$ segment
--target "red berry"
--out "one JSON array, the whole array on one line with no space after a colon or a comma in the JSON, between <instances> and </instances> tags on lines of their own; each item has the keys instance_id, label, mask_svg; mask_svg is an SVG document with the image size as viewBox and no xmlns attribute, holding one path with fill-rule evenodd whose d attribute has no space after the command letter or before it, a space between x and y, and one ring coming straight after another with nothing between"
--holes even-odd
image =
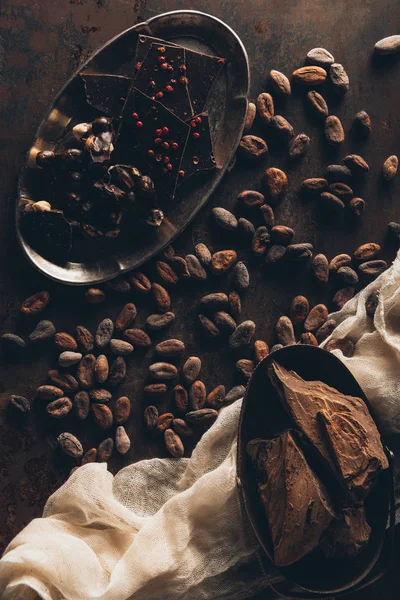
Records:
<instances>
[{"instance_id":1,"label":"red berry","mask_svg":"<svg viewBox=\"0 0 400 600\"><path fill-rule=\"evenodd\" d=\"M138 120L139 118L138 113L134 112L132 114L133 119Z\"/></svg>"},{"instance_id":2,"label":"red berry","mask_svg":"<svg viewBox=\"0 0 400 600\"><path fill-rule=\"evenodd\" d=\"M139 121L137 121L136 124L136 128L142 128L143 126L143 122Z\"/></svg>"},{"instance_id":3,"label":"red berry","mask_svg":"<svg viewBox=\"0 0 400 600\"><path fill-rule=\"evenodd\" d=\"M165 53L165 47L161 46L162 47L158 47L157 50L161 53Z\"/></svg>"},{"instance_id":4,"label":"red berry","mask_svg":"<svg viewBox=\"0 0 400 600\"><path fill-rule=\"evenodd\" d=\"M159 137L158 137L154 139L154 143L156 144L160 144L162 143L162 139Z\"/></svg>"},{"instance_id":5,"label":"red berry","mask_svg":"<svg viewBox=\"0 0 400 600\"><path fill-rule=\"evenodd\" d=\"M186 69L186 65L182 64L181 63L180 68L179 66L181 72L185 72L187 68Z\"/></svg>"},{"instance_id":6,"label":"red berry","mask_svg":"<svg viewBox=\"0 0 400 600\"><path fill-rule=\"evenodd\" d=\"M196 156L194 156L192 160L194 161L192 162L196 165L200 163L198 162L200 162L198 157Z\"/></svg>"},{"instance_id":7,"label":"red berry","mask_svg":"<svg viewBox=\"0 0 400 600\"><path fill-rule=\"evenodd\" d=\"M169 134L169 130L167 126L166 128L165 125L162 129L162 133L163 135L167 135Z\"/></svg>"},{"instance_id":8,"label":"red berry","mask_svg":"<svg viewBox=\"0 0 400 600\"><path fill-rule=\"evenodd\" d=\"M162 130L163 129L160 128L156 129L155 133L157 137L160 137L162 134Z\"/></svg>"},{"instance_id":9,"label":"red berry","mask_svg":"<svg viewBox=\"0 0 400 600\"><path fill-rule=\"evenodd\" d=\"M169 71L173 71L173 67L170 65L168 65L167 70Z\"/></svg>"},{"instance_id":10,"label":"red berry","mask_svg":"<svg viewBox=\"0 0 400 600\"><path fill-rule=\"evenodd\" d=\"M167 148L168 150L170 146L168 142L163 142L162 147L167 150Z\"/></svg>"},{"instance_id":11,"label":"red berry","mask_svg":"<svg viewBox=\"0 0 400 600\"><path fill-rule=\"evenodd\" d=\"M168 163L170 162L170 158L168 156L164 156L163 162L167 164Z\"/></svg>"},{"instance_id":12,"label":"red berry","mask_svg":"<svg viewBox=\"0 0 400 600\"><path fill-rule=\"evenodd\" d=\"M174 150L178 149L179 146L178 143L174 142L173 141L171 145Z\"/></svg>"},{"instance_id":13,"label":"red berry","mask_svg":"<svg viewBox=\"0 0 400 600\"><path fill-rule=\"evenodd\" d=\"M224 65L226 62L226 60L222 58L218 60L218 64Z\"/></svg>"},{"instance_id":14,"label":"red berry","mask_svg":"<svg viewBox=\"0 0 400 600\"><path fill-rule=\"evenodd\" d=\"M175 79L171 79L170 82L172 84L176 84L177 82L177 80Z\"/></svg>"},{"instance_id":15,"label":"red berry","mask_svg":"<svg viewBox=\"0 0 400 600\"><path fill-rule=\"evenodd\" d=\"M156 154L155 153L152 149L149 149L147 153L149 153L147 154L152 157Z\"/></svg>"},{"instance_id":16,"label":"red berry","mask_svg":"<svg viewBox=\"0 0 400 600\"><path fill-rule=\"evenodd\" d=\"M191 127L193 127L193 128L197 126L197 123L195 119L192 119L190 122Z\"/></svg>"},{"instance_id":17,"label":"red berry","mask_svg":"<svg viewBox=\"0 0 400 600\"><path fill-rule=\"evenodd\" d=\"M179 169L178 174L180 177L184 177L185 176L185 172L184 170L180 170Z\"/></svg>"},{"instance_id":18,"label":"red berry","mask_svg":"<svg viewBox=\"0 0 400 600\"><path fill-rule=\"evenodd\" d=\"M183 76L181 77L180 78L180 83L183 84L187 84L188 82L188 81L187 77Z\"/></svg>"},{"instance_id":19,"label":"red berry","mask_svg":"<svg viewBox=\"0 0 400 600\"><path fill-rule=\"evenodd\" d=\"M200 118L199 116L195 118L196 123L201 124L202 122L201 116Z\"/></svg>"},{"instance_id":20,"label":"red berry","mask_svg":"<svg viewBox=\"0 0 400 600\"><path fill-rule=\"evenodd\" d=\"M173 165L170 163L168 163L167 166L167 170L171 171L173 169Z\"/></svg>"},{"instance_id":21,"label":"red berry","mask_svg":"<svg viewBox=\"0 0 400 600\"><path fill-rule=\"evenodd\" d=\"M164 95L162 91L160 91L156 93L156 98L163 98Z\"/></svg>"},{"instance_id":22,"label":"red berry","mask_svg":"<svg viewBox=\"0 0 400 600\"><path fill-rule=\"evenodd\" d=\"M137 62L135 66L136 70L139 70L141 68L142 64L141 62Z\"/></svg>"},{"instance_id":23,"label":"red berry","mask_svg":"<svg viewBox=\"0 0 400 600\"><path fill-rule=\"evenodd\" d=\"M165 62L165 57L166 56L162 55L158 57L157 60L158 62L163 63Z\"/></svg>"},{"instance_id":24,"label":"red berry","mask_svg":"<svg viewBox=\"0 0 400 600\"><path fill-rule=\"evenodd\" d=\"M156 162L161 162L162 160L162 156L161 154L157 154L156 157Z\"/></svg>"},{"instance_id":25,"label":"red berry","mask_svg":"<svg viewBox=\"0 0 400 600\"><path fill-rule=\"evenodd\" d=\"M192 136L194 139L198 139L200 136L201 135L197 132L196 132L192 134Z\"/></svg>"},{"instance_id":26,"label":"red berry","mask_svg":"<svg viewBox=\"0 0 400 600\"><path fill-rule=\"evenodd\" d=\"M161 65L161 69L163 70L167 70L168 66L168 64L166 63L162 63Z\"/></svg>"},{"instance_id":27,"label":"red berry","mask_svg":"<svg viewBox=\"0 0 400 600\"><path fill-rule=\"evenodd\" d=\"M153 80L151 80L149 84L150 87L154 87L156 86L156 82Z\"/></svg>"},{"instance_id":28,"label":"red berry","mask_svg":"<svg viewBox=\"0 0 400 600\"><path fill-rule=\"evenodd\" d=\"M165 88L165 91L169 93L170 93L174 91L174 89L171 85L167 85Z\"/></svg>"}]
</instances>

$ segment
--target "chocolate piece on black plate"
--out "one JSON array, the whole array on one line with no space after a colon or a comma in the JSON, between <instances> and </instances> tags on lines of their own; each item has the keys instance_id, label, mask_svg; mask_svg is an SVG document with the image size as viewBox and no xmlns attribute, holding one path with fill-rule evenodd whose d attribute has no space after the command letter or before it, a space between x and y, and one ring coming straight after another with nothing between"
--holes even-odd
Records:
<instances>
[{"instance_id":1,"label":"chocolate piece on black plate","mask_svg":"<svg viewBox=\"0 0 400 600\"><path fill-rule=\"evenodd\" d=\"M193 110L193 114L197 114L203 111L210 92L216 78L226 63L226 59L199 53L188 50L185 50L186 58L186 76L190 99Z\"/></svg>"},{"instance_id":2,"label":"chocolate piece on black plate","mask_svg":"<svg viewBox=\"0 0 400 600\"><path fill-rule=\"evenodd\" d=\"M31 211L28 204L20 214L20 225L22 233L30 245L40 254L50 259L65 259L72 246L72 232L70 223L66 220L62 211L52 210L41 212L37 212Z\"/></svg>"},{"instance_id":3,"label":"chocolate piece on black plate","mask_svg":"<svg viewBox=\"0 0 400 600\"><path fill-rule=\"evenodd\" d=\"M214 169L216 166L213 154L212 142L210 133L208 113L202 113L189 121L191 129L184 155L183 156L179 173L179 177L178 184L186 182L191 175L205 171Z\"/></svg>"},{"instance_id":4,"label":"chocolate piece on black plate","mask_svg":"<svg viewBox=\"0 0 400 600\"><path fill-rule=\"evenodd\" d=\"M80 75L84 83L86 96L88 104L103 112L107 115L115 118L119 117L123 108L130 87L131 81L128 77L108 74L95 74L83 73Z\"/></svg>"},{"instance_id":5,"label":"chocolate piece on black plate","mask_svg":"<svg viewBox=\"0 0 400 600\"><path fill-rule=\"evenodd\" d=\"M124 111L123 118L125 122L131 124L143 157L150 167L150 173L161 201L161 195L172 198L174 195L182 158L191 128L160 103L151 99L140 91L134 88L129 95Z\"/></svg>"},{"instance_id":6,"label":"chocolate piece on black plate","mask_svg":"<svg viewBox=\"0 0 400 600\"><path fill-rule=\"evenodd\" d=\"M170 41L163 40L155 37L143 35L139 35L136 51L135 59L136 63L136 71L139 71L142 64L149 50L152 45L156 45L161 48L167 46L177 47L178 45Z\"/></svg>"}]
</instances>

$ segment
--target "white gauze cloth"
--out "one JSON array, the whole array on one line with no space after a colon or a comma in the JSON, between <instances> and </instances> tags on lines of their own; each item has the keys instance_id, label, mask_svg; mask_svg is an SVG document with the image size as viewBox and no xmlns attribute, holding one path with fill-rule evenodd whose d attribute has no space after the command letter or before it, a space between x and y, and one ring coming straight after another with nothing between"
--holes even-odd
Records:
<instances>
[{"instance_id":1,"label":"white gauze cloth","mask_svg":"<svg viewBox=\"0 0 400 600\"><path fill-rule=\"evenodd\" d=\"M43 600L238 600L248 598L268 585L268 580L262 576L256 556L256 546L242 517L236 479L236 437L241 401L222 409L216 422L199 442L190 459L154 459L142 461L125 468L114 477L106 469L106 464L88 464L78 469L62 487L48 499L42 518L34 520L10 543L0 563L0 597L4 600L32 600L37 592ZM387 431L400 433L400 259L396 258L394 265L333 316L339 324L332 338L350 338L356 343L354 356L346 359L340 351L335 351L357 378ZM378 309L373 320L365 316L365 300L374 289L380 290Z\"/></svg>"}]
</instances>

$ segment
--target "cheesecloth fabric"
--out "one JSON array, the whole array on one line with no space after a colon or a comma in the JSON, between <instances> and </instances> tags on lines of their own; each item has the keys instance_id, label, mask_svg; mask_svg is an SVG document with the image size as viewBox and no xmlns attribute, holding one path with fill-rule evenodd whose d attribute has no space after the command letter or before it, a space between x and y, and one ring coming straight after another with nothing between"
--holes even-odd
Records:
<instances>
[{"instance_id":1,"label":"cheesecloth fabric","mask_svg":"<svg viewBox=\"0 0 400 600\"><path fill-rule=\"evenodd\" d=\"M189 459L154 459L142 461L125 468L114 477L107 471L105 464L88 464L78 469L62 487L48 499L42 518L34 520L10 543L0 563L0 597L4 600L33 600L37 594L45 600L239 600L248 598L268 585L268 579L262 575L256 555L256 545L242 517L236 481L236 437L241 401L222 409L216 422L202 438ZM354 357L345 358L339 350L335 351L357 378L387 432L400 434L400 260L398 256L392 267L350 301L340 312L331 315L339 324L331 338L350 338L356 343ZM379 290L379 303L373 320L365 314L365 301L372 290Z\"/></svg>"}]
</instances>

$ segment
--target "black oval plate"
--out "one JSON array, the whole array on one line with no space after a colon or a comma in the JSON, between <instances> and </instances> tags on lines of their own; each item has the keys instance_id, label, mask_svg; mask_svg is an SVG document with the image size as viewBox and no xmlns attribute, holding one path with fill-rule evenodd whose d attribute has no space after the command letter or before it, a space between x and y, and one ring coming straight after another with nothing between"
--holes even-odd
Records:
<instances>
[{"instance_id":1,"label":"black oval plate","mask_svg":"<svg viewBox=\"0 0 400 600\"><path fill-rule=\"evenodd\" d=\"M232 160L241 137L247 110L247 99L249 88L249 69L247 55L243 44L231 28L215 17L196 11L185 11L165 13L130 28L109 41L75 74L57 96L40 126L19 177L17 207L17 236L24 252L33 265L44 274L57 281L74 285L89 285L101 283L139 266L166 246L186 227L217 187ZM123 75L131 77L134 57L139 34L144 34L172 41L194 50L213 55L224 57L227 61L227 67L222 75L218 77L207 103L213 140L214 156L218 167L191 187L185 194L184 201L177 201L175 206L168 212L162 225L142 240L137 247L127 245L115 251L107 252L100 257L87 258L87 262L68 262L57 264L39 255L27 242L20 230L18 220L19 208L22 204L40 199L35 194L35 175L38 171L35 167L35 157L39 150L55 148L70 128L87 114L88 107L79 74L83 72Z\"/></svg>"},{"instance_id":2,"label":"black oval plate","mask_svg":"<svg viewBox=\"0 0 400 600\"><path fill-rule=\"evenodd\" d=\"M243 402L239 424L237 467L243 504L255 534L269 559L273 560L273 547L267 522L262 504L259 498L254 470L246 452L247 443L254 438L268 439L275 436L294 424L284 410L268 376L267 370L272 361L276 361L287 369L296 371L304 380L320 380L345 394L360 397L366 404L373 418L373 413L364 393L347 367L334 355L322 349L305 345L297 345L284 348L273 353L260 362L250 379ZM317 549L289 567L280 568L280 572L286 579L312 593L337 594L356 585L364 579L375 565L382 550L389 510L392 481L389 468L380 474L376 483L365 500L366 517L371 529L370 541L357 557L341 559L328 559Z\"/></svg>"}]
</instances>

